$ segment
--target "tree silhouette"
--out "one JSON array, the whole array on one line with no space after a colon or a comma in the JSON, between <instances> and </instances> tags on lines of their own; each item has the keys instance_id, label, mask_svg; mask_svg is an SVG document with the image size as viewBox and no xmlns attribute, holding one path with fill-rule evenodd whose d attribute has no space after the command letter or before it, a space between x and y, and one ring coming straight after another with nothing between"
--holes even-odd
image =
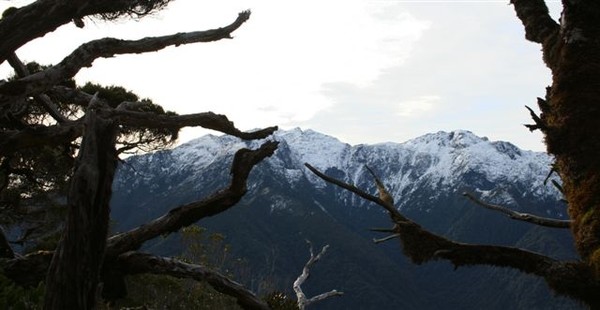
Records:
<instances>
[{"instance_id":1,"label":"tree silhouette","mask_svg":"<svg viewBox=\"0 0 600 310\"><path fill-rule=\"evenodd\" d=\"M145 241L175 232L205 217L216 215L234 206L246 192L246 181L252 168L276 150L277 142L266 141L256 150L242 149L235 154L231 168L231 181L220 190L204 199L180 206L142 226L114 236L108 236L111 189L120 154L137 148L154 150L163 147L175 139L180 128L188 126L200 126L244 139L262 139L271 135L277 128L271 127L251 132L241 132L224 116L210 112L182 115L166 112L159 106L118 87L106 87L90 84L78 88L72 78L84 67L90 67L96 59L125 54L153 52L166 47L226 39L250 17L250 11L241 12L232 24L217 29L130 40L107 38L91 41L78 47L57 64L45 67L33 64L23 64L15 53L18 48L70 22L81 28L85 27L84 19L140 18L162 8L171 1L165 0L72 1L62 0L39 0L21 8L11 8L5 11L0 22L0 63L7 61L15 69L16 77L0 81L0 205L3 214L19 215L2 223L16 222L47 210L54 205L66 205L66 223L58 231L60 240L55 248L31 252L23 256L15 253L3 233L0 239L1 266L5 275L17 284L37 286L43 280L46 284L44 309L89 309L95 306L98 287L106 300L122 297L126 293L123 279L125 275L142 273L165 274L205 281L218 291L233 296L243 308L267 309L267 304L241 285L204 267L168 258L137 252ZM24 234L22 243L32 234ZM42 193L45 199L34 199Z\"/></svg>"}]
</instances>

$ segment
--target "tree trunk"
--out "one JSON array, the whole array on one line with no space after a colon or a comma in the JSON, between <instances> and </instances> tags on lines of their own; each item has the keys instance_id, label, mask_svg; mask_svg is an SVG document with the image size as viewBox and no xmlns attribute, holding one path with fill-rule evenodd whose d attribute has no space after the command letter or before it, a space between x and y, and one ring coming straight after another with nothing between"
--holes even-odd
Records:
<instances>
[{"instance_id":1,"label":"tree trunk","mask_svg":"<svg viewBox=\"0 0 600 310\"><path fill-rule=\"evenodd\" d=\"M94 307L96 293L106 245L107 231L109 220L109 203L113 178L117 160L115 145L115 128L113 122L98 117L93 107L88 110L86 117L85 132L68 196L68 214L65 230L51 262L46 281L45 309L90 309Z\"/></svg>"},{"instance_id":2,"label":"tree trunk","mask_svg":"<svg viewBox=\"0 0 600 310\"><path fill-rule=\"evenodd\" d=\"M600 1L564 1L564 9L561 21L560 38L552 49L547 51L546 58L553 73L553 83L547 95L548 106L542 109L548 152L555 155L557 168L562 178L566 198L569 204L569 214L573 221L572 227L577 249L582 258L595 270L596 276L600 278L600 123L600 33Z\"/></svg>"}]
</instances>

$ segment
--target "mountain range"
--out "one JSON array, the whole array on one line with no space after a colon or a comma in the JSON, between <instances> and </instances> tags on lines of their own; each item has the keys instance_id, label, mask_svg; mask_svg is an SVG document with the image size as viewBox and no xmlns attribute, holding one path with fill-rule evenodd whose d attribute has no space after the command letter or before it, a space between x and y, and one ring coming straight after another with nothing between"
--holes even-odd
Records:
<instances>
[{"instance_id":1,"label":"mountain range","mask_svg":"<svg viewBox=\"0 0 600 310\"><path fill-rule=\"evenodd\" d=\"M577 259L568 230L547 228L512 220L500 214L477 206L462 197L461 192L470 191L487 202L504 205L518 211L562 219L566 219L566 207L557 188L544 181L551 170L552 158L546 154L522 150L508 142L493 141L464 130L428 134L403 143L350 145L316 131L296 129L276 132L270 139L280 142L275 154L258 165L251 173L246 196L231 210L197 223L211 231L223 233L235 256L247 261L252 275L240 280L259 294L274 289L290 293L292 284L310 256L305 240L310 240L317 250L326 243L330 245L328 252L314 267L304 289L309 296L334 289L346 292L343 297L329 299L310 307L319 309L581 309L581 305L569 299L554 295L540 279L508 269L484 266L454 269L449 263L441 262L414 265L403 256L400 243L396 240L375 245L373 238L384 237L369 230L375 227L391 227L391 223L381 208L346 191L322 181L303 166L308 163L329 175L375 194L376 187L365 166L372 168L390 191L402 213L433 232L463 242L516 246L563 259ZM235 151L243 147L256 148L262 141L244 141L234 137L207 135L172 149L128 158L118 171L113 190L112 215L117 231L127 230L161 215L174 207L204 197L229 183L229 168ZM167 255L178 256L183 250L179 237L173 237L148 243L145 250Z\"/></svg>"}]
</instances>

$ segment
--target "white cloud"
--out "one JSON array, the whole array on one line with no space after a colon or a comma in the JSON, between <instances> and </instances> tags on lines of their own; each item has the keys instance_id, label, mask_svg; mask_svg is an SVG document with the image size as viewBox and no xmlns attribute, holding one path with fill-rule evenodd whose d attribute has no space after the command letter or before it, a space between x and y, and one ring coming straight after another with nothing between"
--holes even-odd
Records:
<instances>
[{"instance_id":1,"label":"white cloud","mask_svg":"<svg viewBox=\"0 0 600 310\"><path fill-rule=\"evenodd\" d=\"M398 104L396 115L402 117L412 117L431 111L438 104L441 99L441 96L431 95L424 95L407 100Z\"/></svg>"},{"instance_id":2,"label":"white cloud","mask_svg":"<svg viewBox=\"0 0 600 310\"><path fill-rule=\"evenodd\" d=\"M539 46L525 41L522 26L511 7L504 2L327 0L283 1L253 0L207 1L179 0L170 4L167 10L138 22L107 23L87 21L83 30L69 24L19 50L20 58L54 64L80 44L91 39L109 36L132 39L148 36L214 28L229 24L240 10L252 9L252 18L233 34L235 39L171 48L155 53L97 60L92 68L83 70L77 76L78 80L122 85L169 108L184 114L209 110L225 114L243 129L275 125L312 127L340 137L352 143L370 143L391 140L400 141L431 131L464 128L494 139L505 139L529 148L541 149L540 137L529 135L519 124L528 122L528 114L521 108L525 104L533 104L549 82L549 72L542 64ZM559 3L550 2L551 10L555 16ZM9 1L0 6L17 5L24 2ZM183 136L197 134L187 130ZM4 63L0 69L8 71Z\"/></svg>"}]
</instances>

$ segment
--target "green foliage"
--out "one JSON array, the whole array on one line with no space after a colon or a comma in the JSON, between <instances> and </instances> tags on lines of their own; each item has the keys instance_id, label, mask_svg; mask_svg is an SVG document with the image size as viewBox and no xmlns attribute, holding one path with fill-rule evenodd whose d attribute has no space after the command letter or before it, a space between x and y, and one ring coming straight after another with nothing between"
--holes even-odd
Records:
<instances>
[{"instance_id":1,"label":"green foliage","mask_svg":"<svg viewBox=\"0 0 600 310\"><path fill-rule=\"evenodd\" d=\"M42 309L43 302L43 298L45 290L43 283L40 283L37 287L29 288L25 288L17 285L0 273L0 309L15 310L23 310Z\"/></svg>"}]
</instances>

